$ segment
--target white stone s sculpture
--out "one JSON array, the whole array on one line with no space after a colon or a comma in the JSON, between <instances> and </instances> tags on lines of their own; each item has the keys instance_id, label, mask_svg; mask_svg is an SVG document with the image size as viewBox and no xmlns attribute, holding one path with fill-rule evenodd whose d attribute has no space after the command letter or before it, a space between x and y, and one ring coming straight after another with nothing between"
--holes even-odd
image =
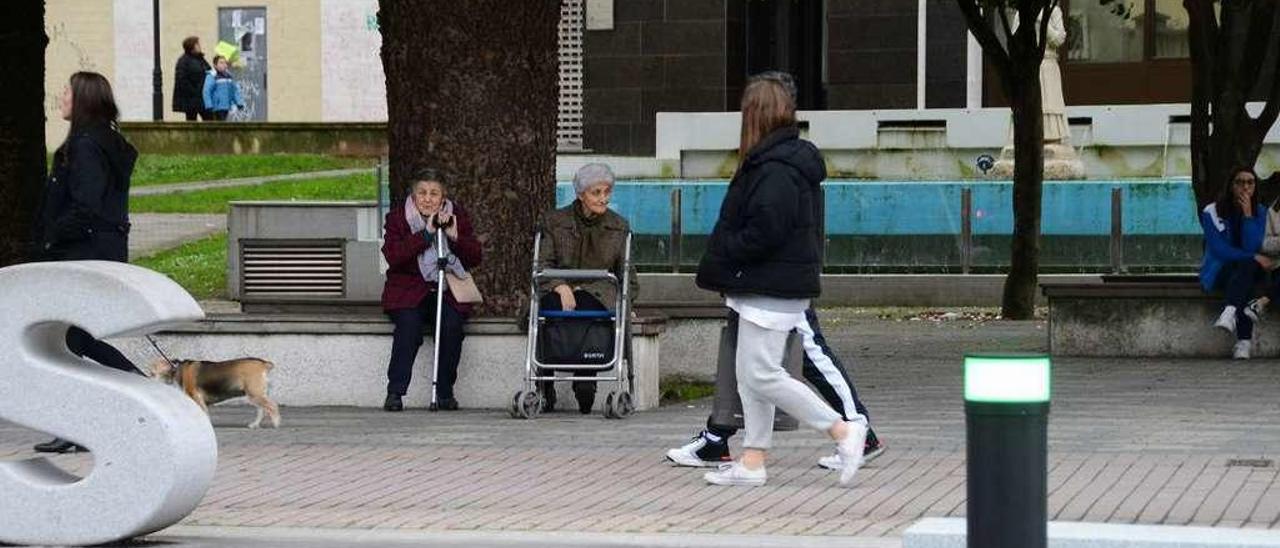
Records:
<instances>
[{"instance_id":1,"label":"white stone s sculpture","mask_svg":"<svg viewBox=\"0 0 1280 548\"><path fill-rule=\"evenodd\" d=\"M97 338L147 334L165 325L200 319L204 314L189 294L168 278L142 268L115 262L83 261L24 264L0 269L0 418L78 443L92 450L93 469L81 480L42 458L0 463L0 543L85 545L111 542L155 532L176 523L193 511L205 494L215 472L217 456L216 438L207 416L180 391L137 375L114 370L75 356L65 348L66 327L75 324Z\"/></svg>"}]
</instances>

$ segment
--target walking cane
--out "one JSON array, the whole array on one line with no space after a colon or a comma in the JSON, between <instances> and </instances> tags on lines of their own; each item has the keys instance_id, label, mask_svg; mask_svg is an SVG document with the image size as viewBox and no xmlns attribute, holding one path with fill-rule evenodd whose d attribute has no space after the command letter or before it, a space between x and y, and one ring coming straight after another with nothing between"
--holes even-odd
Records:
<instances>
[{"instance_id":1,"label":"walking cane","mask_svg":"<svg viewBox=\"0 0 1280 548\"><path fill-rule=\"evenodd\" d=\"M436 228L437 272L437 303L434 334L433 339L434 344L431 395L429 411L439 411L439 404L437 394L437 388L441 341L441 333L442 309L444 305L444 294L446 287L445 273L449 257L448 238L444 231L455 222L452 218L445 224L440 223L437 216L433 216L432 221Z\"/></svg>"}]
</instances>

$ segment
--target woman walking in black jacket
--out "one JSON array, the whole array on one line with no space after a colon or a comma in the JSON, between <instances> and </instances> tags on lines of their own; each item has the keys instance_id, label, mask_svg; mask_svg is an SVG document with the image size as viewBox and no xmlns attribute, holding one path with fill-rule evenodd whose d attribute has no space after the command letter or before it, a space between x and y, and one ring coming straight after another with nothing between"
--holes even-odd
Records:
<instances>
[{"instance_id":1,"label":"woman walking in black jacket","mask_svg":"<svg viewBox=\"0 0 1280 548\"><path fill-rule=\"evenodd\" d=\"M44 261L97 260L128 262L128 190L137 152L117 130L118 111L109 82L102 75L91 72L77 72L71 76L68 87L63 91L59 104L62 117L71 123L67 138L56 151L40 209L37 215L33 237L35 243L34 258ZM142 375L140 370L114 347L95 339L85 330L72 326L66 336L67 347L77 356L86 357L111 368ZM35 446L36 451L61 453L83 451L82 447L60 439Z\"/></svg>"},{"instance_id":2,"label":"woman walking in black jacket","mask_svg":"<svg viewBox=\"0 0 1280 548\"><path fill-rule=\"evenodd\" d=\"M810 427L825 432L836 442L843 466L839 483L849 484L861 464L867 429L865 416L855 415L848 421L782 368L787 335L806 321L805 312L820 292L819 222L821 182L825 177L825 163L812 143L799 139L793 95L787 90L788 79L777 72L752 77L743 94L739 168L733 177L697 273L697 286L724 294L732 323L737 322L736 377L743 408L745 450L741 459L703 476L709 483L721 485L762 485L766 482L765 459L770 446L775 405Z\"/></svg>"}]
</instances>

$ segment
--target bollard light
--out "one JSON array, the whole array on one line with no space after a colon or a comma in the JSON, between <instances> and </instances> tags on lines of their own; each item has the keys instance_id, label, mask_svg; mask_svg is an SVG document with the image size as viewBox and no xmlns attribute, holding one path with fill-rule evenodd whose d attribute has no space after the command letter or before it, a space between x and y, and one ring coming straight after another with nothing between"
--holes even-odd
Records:
<instances>
[{"instance_id":1,"label":"bollard light","mask_svg":"<svg viewBox=\"0 0 1280 548\"><path fill-rule=\"evenodd\" d=\"M972 548L1044 548L1047 543L1047 424L1051 391L1051 359L1048 355L1028 354L971 354L964 357L964 387L967 439L967 547Z\"/></svg>"}]
</instances>

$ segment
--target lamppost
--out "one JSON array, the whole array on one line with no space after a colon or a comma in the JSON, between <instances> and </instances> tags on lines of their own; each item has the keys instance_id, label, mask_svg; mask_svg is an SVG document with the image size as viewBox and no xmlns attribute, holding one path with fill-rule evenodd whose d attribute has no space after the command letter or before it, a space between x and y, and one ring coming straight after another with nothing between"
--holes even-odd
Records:
<instances>
[{"instance_id":1,"label":"lamppost","mask_svg":"<svg viewBox=\"0 0 1280 548\"><path fill-rule=\"evenodd\" d=\"M153 121L161 121L163 118L163 103L162 80L161 58L160 49L160 0L153 0L153 59L154 63L153 76Z\"/></svg>"},{"instance_id":2,"label":"lamppost","mask_svg":"<svg viewBox=\"0 0 1280 548\"><path fill-rule=\"evenodd\" d=\"M967 547L972 548L1044 548L1047 542L1047 421L1049 413L1051 361L1047 355L994 355L972 354L964 358L964 383L967 435Z\"/></svg>"}]
</instances>

